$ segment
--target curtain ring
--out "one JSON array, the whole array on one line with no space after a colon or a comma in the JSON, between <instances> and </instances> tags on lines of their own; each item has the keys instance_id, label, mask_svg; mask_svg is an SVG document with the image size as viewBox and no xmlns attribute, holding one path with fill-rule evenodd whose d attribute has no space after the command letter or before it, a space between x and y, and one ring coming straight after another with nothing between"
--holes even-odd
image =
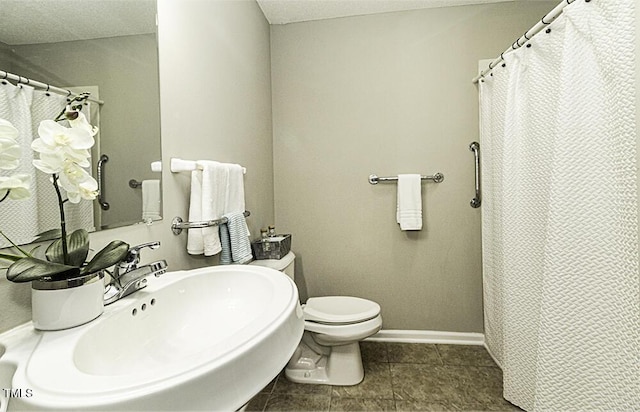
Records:
<instances>
[{"instance_id":1,"label":"curtain ring","mask_svg":"<svg viewBox=\"0 0 640 412\"><path fill-rule=\"evenodd\" d=\"M493 61L489 63L489 66L488 66L491 71L493 68L492 63L493 65Z\"/></svg>"},{"instance_id":2,"label":"curtain ring","mask_svg":"<svg viewBox=\"0 0 640 412\"><path fill-rule=\"evenodd\" d=\"M524 35L522 36L524 36L526 40L530 40L530 38L528 38L527 33L527 31L525 31Z\"/></svg>"},{"instance_id":3,"label":"curtain ring","mask_svg":"<svg viewBox=\"0 0 640 412\"><path fill-rule=\"evenodd\" d=\"M73 94L72 93L71 91L67 89L68 94L67 97L69 97Z\"/></svg>"},{"instance_id":4,"label":"curtain ring","mask_svg":"<svg viewBox=\"0 0 640 412\"><path fill-rule=\"evenodd\" d=\"M47 85L46 91L47 93L50 89L50 85L48 83Z\"/></svg>"},{"instance_id":5,"label":"curtain ring","mask_svg":"<svg viewBox=\"0 0 640 412\"><path fill-rule=\"evenodd\" d=\"M544 19L546 16L546 15L542 17L541 22L546 25L550 24L551 22L548 23L544 21Z\"/></svg>"}]
</instances>

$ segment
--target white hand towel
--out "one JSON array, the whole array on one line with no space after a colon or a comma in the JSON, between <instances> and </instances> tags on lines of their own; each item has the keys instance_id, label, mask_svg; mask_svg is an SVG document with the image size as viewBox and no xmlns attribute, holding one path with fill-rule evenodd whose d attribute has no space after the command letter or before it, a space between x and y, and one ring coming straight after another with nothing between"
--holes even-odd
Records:
<instances>
[{"instance_id":1,"label":"white hand towel","mask_svg":"<svg viewBox=\"0 0 640 412\"><path fill-rule=\"evenodd\" d=\"M252 260L252 256L251 247L247 230L246 220L242 212L233 212L225 215L228 221L227 225L229 234L231 249L231 256L234 263L243 264Z\"/></svg>"},{"instance_id":2,"label":"white hand towel","mask_svg":"<svg viewBox=\"0 0 640 412\"><path fill-rule=\"evenodd\" d=\"M245 209L244 178L244 168L237 164L224 164L227 166L229 173L228 188L225 206L225 214L233 212L244 213ZM251 236L249 230L246 224L246 219L242 218L245 223L245 229L247 233L247 236Z\"/></svg>"},{"instance_id":3,"label":"white hand towel","mask_svg":"<svg viewBox=\"0 0 640 412\"><path fill-rule=\"evenodd\" d=\"M142 180L142 218L145 223L148 219L157 220L161 219L160 210L161 206L160 197L160 179L152 179L148 180Z\"/></svg>"},{"instance_id":4,"label":"white hand towel","mask_svg":"<svg viewBox=\"0 0 640 412\"><path fill-rule=\"evenodd\" d=\"M225 201L227 196L229 175L229 170L228 165L213 161L197 161L198 166L202 168L202 220L212 220L222 218L225 211ZM218 226L210 226L202 229L203 244L205 256L211 256L221 252L221 247Z\"/></svg>"},{"instance_id":5,"label":"white hand towel","mask_svg":"<svg viewBox=\"0 0 640 412\"><path fill-rule=\"evenodd\" d=\"M398 174L397 195L397 221L400 225L401 230L422 230L422 212L421 189L421 175L417 174Z\"/></svg>"},{"instance_id":6,"label":"white hand towel","mask_svg":"<svg viewBox=\"0 0 640 412\"><path fill-rule=\"evenodd\" d=\"M203 172L200 170L194 170L191 174L191 185L190 202L188 220L190 222L202 221L202 186ZM187 232L187 250L189 254L199 255L204 253L204 249L202 229L189 229Z\"/></svg>"}]
</instances>

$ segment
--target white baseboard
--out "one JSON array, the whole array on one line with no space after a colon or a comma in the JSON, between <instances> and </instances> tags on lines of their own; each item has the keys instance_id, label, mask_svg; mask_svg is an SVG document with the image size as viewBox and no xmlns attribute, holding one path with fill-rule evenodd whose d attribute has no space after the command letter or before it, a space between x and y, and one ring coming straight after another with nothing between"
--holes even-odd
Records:
<instances>
[{"instance_id":1,"label":"white baseboard","mask_svg":"<svg viewBox=\"0 0 640 412\"><path fill-rule=\"evenodd\" d=\"M449 344L468 345L484 345L484 334L480 333L449 332L437 331L408 330L382 330L365 340L367 341L392 342L409 343Z\"/></svg>"}]
</instances>

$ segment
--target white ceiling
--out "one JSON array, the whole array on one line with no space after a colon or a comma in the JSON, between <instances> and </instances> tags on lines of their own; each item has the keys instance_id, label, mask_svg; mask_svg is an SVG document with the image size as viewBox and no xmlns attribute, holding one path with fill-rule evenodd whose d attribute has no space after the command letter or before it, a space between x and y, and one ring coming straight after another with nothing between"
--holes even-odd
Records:
<instances>
[{"instance_id":1,"label":"white ceiling","mask_svg":"<svg viewBox=\"0 0 640 412\"><path fill-rule=\"evenodd\" d=\"M156 32L156 0L0 0L0 42L10 45L56 42L149 33ZM351 16L429 8L515 1L546 1L544 0L256 0L270 24L280 24Z\"/></svg>"},{"instance_id":2,"label":"white ceiling","mask_svg":"<svg viewBox=\"0 0 640 412\"><path fill-rule=\"evenodd\" d=\"M11 45L42 43L149 33L156 32L156 0L0 0L0 42Z\"/></svg>"},{"instance_id":3,"label":"white ceiling","mask_svg":"<svg viewBox=\"0 0 640 412\"><path fill-rule=\"evenodd\" d=\"M352 16L430 8L505 2L514 1L546 1L544 0L256 0L270 24L283 24L306 21Z\"/></svg>"}]
</instances>

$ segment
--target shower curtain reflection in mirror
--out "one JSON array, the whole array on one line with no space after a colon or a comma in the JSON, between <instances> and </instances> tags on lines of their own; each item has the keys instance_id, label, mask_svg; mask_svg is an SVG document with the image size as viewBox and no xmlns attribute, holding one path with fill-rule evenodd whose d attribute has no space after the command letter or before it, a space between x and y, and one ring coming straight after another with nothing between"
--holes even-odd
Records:
<instances>
[{"instance_id":1,"label":"shower curtain reflection in mirror","mask_svg":"<svg viewBox=\"0 0 640 412\"><path fill-rule=\"evenodd\" d=\"M38 90L26 85L14 85L4 80L0 85L0 117L12 123L19 131L18 141L22 149L20 164L17 170L12 170L9 174L22 173L31 176L31 197L21 200L6 200L0 204L0 228L14 243L23 244L32 242L37 235L48 230L60 228L60 217L56 194L49 175L36 170L32 163L34 156L31 144L38 136L38 126L42 120L54 119L67 104L67 97ZM65 202L65 210L67 229L70 232L76 229L83 228L90 232L95 230L96 225L94 217L93 202L83 201L77 204ZM91 103L87 103L86 110L83 111L92 124L96 125L95 119L89 119ZM0 247L8 247L9 243L0 238ZM0 175L8 173L0 170Z\"/></svg>"}]
</instances>

